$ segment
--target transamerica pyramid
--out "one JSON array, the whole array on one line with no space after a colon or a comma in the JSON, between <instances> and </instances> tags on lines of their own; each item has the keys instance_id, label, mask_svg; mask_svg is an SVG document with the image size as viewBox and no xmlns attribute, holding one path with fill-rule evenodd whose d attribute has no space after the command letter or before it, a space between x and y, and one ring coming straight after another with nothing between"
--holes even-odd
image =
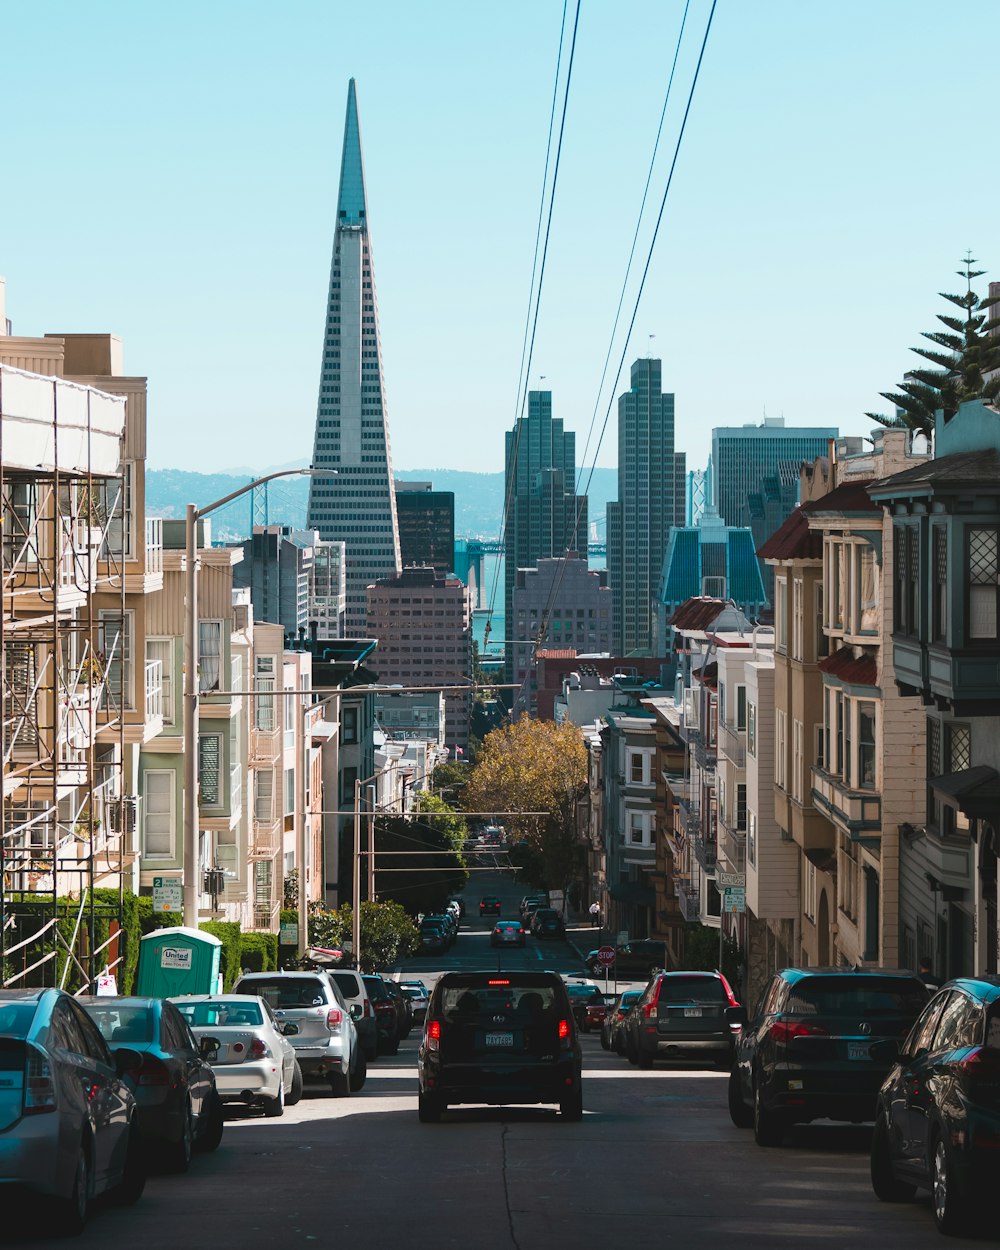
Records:
<instances>
[{"instance_id":1,"label":"transamerica pyramid","mask_svg":"<svg viewBox=\"0 0 1000 1250\"><path fill-rule=\"evenodd\" d=\"M346 627L348 637L365 636L367 585L400 573L401 563L379 330L355 82L349 84L343 149L312 463L315 468L336 470L337 476L311 478L306 525L326 539L346 542Z\"/></svg>"}]
</instances>

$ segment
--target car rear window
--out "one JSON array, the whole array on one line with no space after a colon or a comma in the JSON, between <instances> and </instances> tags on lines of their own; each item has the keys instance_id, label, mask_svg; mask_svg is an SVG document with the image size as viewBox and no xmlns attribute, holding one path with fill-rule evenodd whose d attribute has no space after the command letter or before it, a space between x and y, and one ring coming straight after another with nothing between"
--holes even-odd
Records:
<instances>
[{"instance_id":1,"label":"car rear window","mask_svg":"<svg viewBox=\"0 0 1000 1250\"><path fill-rule=\"evenodd\" d=\"M915 1018L927 1001L928 995L921 983L902 979L844 975L833 977L809 977L794 984L791 988L785 1010L789 1014L802 1015L847 1016L909 1015Z\"/></svg>"},{"instance_id":2,"label":"car rear window","mask_svg":"<svg viewBox=\"0 0 1000 1250\"><path fill-rule=\"evenodd\" d=\"M86 1004L85 1009L100 1031L105 1041L117 1043L147 1044L152 1041L153 1013L148 1007Z\"/></svg>"},{"instance_id":3,"label":"car rear window","mask_svg":"<svg viewBox=\"0 0 1000 1250\"><path fill-rule=\"evenodd\" d=\"M716 977L670 976L661 979L659 1001L681 1001L710 1004L724 1000L728 1001L725 991L720 980Z\"/></svg>"},{"instance_id":4,"label":"car rear window","mask_svg":"<svg viewBox=\"0 0 1000 1250\"><path fill-rule=\"evenodd\" d=\"M293 977L257 978L239 983L239 988L244 992L259 995L274 1009L316 1006L327 1002L323 985L319 978L310 976L291 976Z\"/></svg>"},{"instance_id":5,"label":"car rear window","mask_svg":"<svg viewBox=\"0 0 1000 1250\"><path fill-rule=\"evenodd\" d=\"M191 1027L254 1027L263 1025L263 1016L260 1008L256 1003L238 1002L212 1001L214 1002L180 1002L175 1005Z\"/></svg>"},{"instance_id":6,"label":"car rear window","mask_svg":"<svg viewBox=\"0 0 1000 1250\"><path fill-rule=\"evenodd\" d=\"M407 987L403 986L402 991L403 995L409 999L413 999L425 997L425 991L415 987Z\"/></svg>"},{"instance_id":7,"label":"car rear window","mask_svg":"<svg viewBox=\"0 0 1000 1250\"><path fill-rule=\"evenodd\" d=\"M373 978L365 977L364 982L370 999L381 1000L390 997L391 993L385 983L378 978Z\"/></svg>"},{"instance_id":8,"label":"car rear window","mask_svg":"<svg viewBox=\"0 0 1000 1250\"><path fill-rule=\"evenodd\" d=\"M0 1036L21 1039L25 1039L33 1021L37 1005L37 1001L16 1001L0 1003Z\"/></svg>"},{"instance_id":9,"label":"car rear window","mask_svg":"<svg viewBox=\"0 0 1000 1250\"><path fill-rule=\"evenodd\" d=\"M334 972L330 974L338 987L345 998L356 998L360 997L361 991L359 985L358 978L354 974Z\"/></svg>"},{"instance_id":10,"label":"car rear window","mask_svg":"<svg viewBox=\"0 0 1000 1250\"><path fill-rule=\"evenodd\" d=\"M566 987L569 997L575 999L592 999L596 1001L603 1001L603 996L600 990L596 987L581 985L570 985Z\"/></svg>"},{"instance_id":11,"label":"car rear window","mask_svg":"<svg viewBox=\"0 0 1000 1250\"><path fill-rule=\"evenodd\" d=\"M554 989L549 986L523 985L519 987L516 983L505 986L487 986L479 988L457 986L444 989L439 1002L439 1010L446 1020L451 1022L504 1010L510 1010L527 1015L555 1010L557 1001Z\"/></svg>"}]
</instances>

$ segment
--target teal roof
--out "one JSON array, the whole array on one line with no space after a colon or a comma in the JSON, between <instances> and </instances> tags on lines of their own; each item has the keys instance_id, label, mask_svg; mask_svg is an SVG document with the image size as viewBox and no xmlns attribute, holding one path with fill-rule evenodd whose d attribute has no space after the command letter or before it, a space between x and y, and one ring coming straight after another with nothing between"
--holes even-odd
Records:
<instances>
[{"instance_id":1,"label":"teal roof","mask_svg":"<svg viewBox=\"0 0 1000 1250\"><path fill-rule=\"evenodd\" d=\"M349 85L338 201L337 225L367 225L366 197L362 151L358 116L355 79L351 78Z\"/></svg>"}]
</instances>

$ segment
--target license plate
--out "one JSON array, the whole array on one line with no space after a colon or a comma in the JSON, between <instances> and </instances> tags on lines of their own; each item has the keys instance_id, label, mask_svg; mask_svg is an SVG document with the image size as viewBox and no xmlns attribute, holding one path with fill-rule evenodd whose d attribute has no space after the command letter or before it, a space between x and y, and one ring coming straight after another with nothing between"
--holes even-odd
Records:
<instances>
[{"instance_id":1,"label":"license plate","mask_svg":"<svg viewBox=\"0 0 1000 1250\"><path fill-rule=\"evenodd\" d=\"M494 1032L485 1034L485 1043L487 1048L509 1048L513 1046L513 1033L509 1032Z\"/></svg>"},{"instance_id":2,"label":"license plate","mask_svg":"<svg viewBox=\"0 0 1000 1250\"><path fill-rule=\"evenodd\" d=\"M848 1042L848 1060L868 1060L870 1057L870 1047L869 1043L853 1042Z\"/></svg>"},{"instance_id":3,"label":"license plate","mask_svg":"<svg viewBox=\"0 0 1000 1250\"><path fill-rule=\"evenodd\" d=\"M699 1007L684 1008L684 1018L700 1018L702 1015L702 1009Z\"/></svg>"}]
</instances>

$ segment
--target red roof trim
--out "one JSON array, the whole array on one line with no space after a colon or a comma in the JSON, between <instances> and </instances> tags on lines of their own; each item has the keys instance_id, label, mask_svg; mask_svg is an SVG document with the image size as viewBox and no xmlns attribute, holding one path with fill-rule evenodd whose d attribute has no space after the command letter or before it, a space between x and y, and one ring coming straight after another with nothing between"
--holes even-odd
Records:
<instances>
[{"instance_id":1,"label":"red roof trim","mask_svg":"<svg viewBox=\"0 0 1000 1250\"><path fill-rule=\"evenodd\" d=\"M877 687L877 666L874 658L866 655L855 657L852 648L844 646L819 662L818 667L821 671L848 684Z\"/></svg>"}]
</instances>

